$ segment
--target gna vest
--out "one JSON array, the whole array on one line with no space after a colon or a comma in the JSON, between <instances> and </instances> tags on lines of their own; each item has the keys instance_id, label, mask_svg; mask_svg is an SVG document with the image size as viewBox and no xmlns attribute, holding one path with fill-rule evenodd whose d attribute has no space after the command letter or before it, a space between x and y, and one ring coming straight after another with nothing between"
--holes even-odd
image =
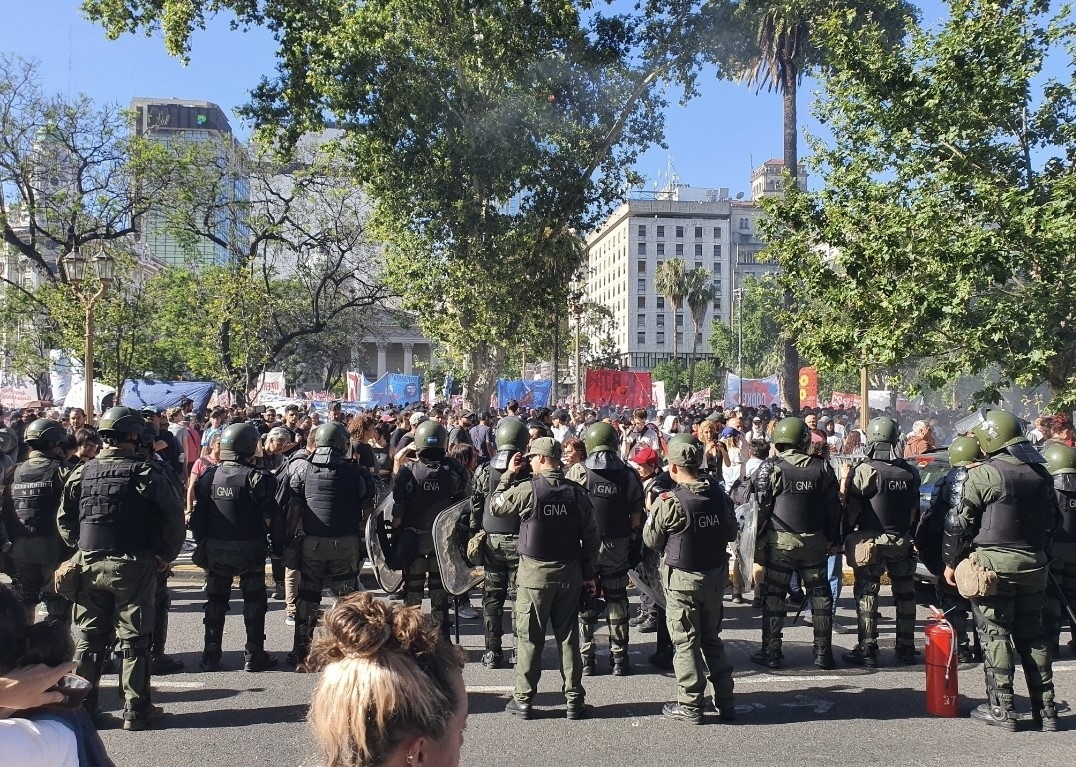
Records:
<instances>
[{"instance_id":1,"label":"gna vest","mask_svg":"<svg viewBox=\"0 0 1076 767\"><path fill-rule=\"evenodd\" d=\"M532 491L534 495L533 512L520 524L520 537L516 548L519 553L540 561L555 562L565 562L578 560L581 554L580 531L580 512L577 499L578 486L566 480L555 486L544 477L537 477L532 480Z\"/></svg>"},{"instance_id":2,"label":"gna vest","mask_svg":"<svg viewBox=\"0 0 1076 767\"><path fill-rule=\"evenodd\" d=\"M503 470L493 468L490 464L486 464L489 479L483 506L482 529L488 533L507 535L519 535L521 520L518 515L502 516L494 516L491 512L492 498L495 490L498 485L503 474Z\"/></svg>"},{"instance_id":3,"label":"gna vest","mask_svg":"<svg viewBox=\"0 0 1076 767\"><path fill-rule=\"evenodd\" d=\"M735 539L736 529L727 527L725 498L719 487L713 485L703 494L697 494L682 485L671 492L685 511L687 523L684 529L669 536L666 543L664 563L682 570L693 571L704 571L727 566L726 544Z\"/></svg>"},{"instance_id":4,"label":"gna vest","mask_svg":"<svg viewBox=\"0 0 1076 767\"><path fill-rule=\"evenodd\" d=\"M452 504L453 499L456 495L456 478L450 467L444 461L431 466L420 460L412 465L412 485L407 507L403 515L403 525L422 531L430 531L438 514Z\"/></svg>"},{"instance_id":5,"label":"gna vest","mask_svg":"<svg viewBox=\"0 0 1076 767\"><path fill-rule=\"evenodd\" d=\"M1076 485L1072 480L1076 479L1076 475L1059 475L1054 477L1057 501L1061 514L1060 524L1054 535L1054 541L1064 543L1076 543Z\"/></svg>"},{"instance_id":6,"label":"gna vest","mask_svg":"<svg viewBox=\"0 0 1076 767\"><path fill-rule=\"evenodd\" d=\"M59 460L33 458L17 466L14 472L11 487L11 495L14 508L15 523L10 531L13 538L49 535L55 535L57 512L62 499L62 484L58 480Z\"/></svg>"},{"instance_id":7,"label":"gna vest","mask_svg":"<svg viewBox=\"0 0 1076 767\"><path fill-rule=\"evenodd\" d=\"M781 487L779 493L775 493L773 510L771 516L775 530L799 534L824 532L826 527L826 513L822 489L825 476L825 465L821 459L812 459L809 465L804 467L796 466L786 460L778 458L777 463L781 469Z\"/></svg>"},{"instance_id":8,"label":"gna vest","mask_svg":"<svg viewBox=\"0 0 1076 767\"><path fill-rule=\"evenodd\" d=\"M602 539L627 538L631 536L630 513L627 496L630 478L626 473L632 469L597 470L586 468L586 482L585 486L591 501L598 533Z\"/></svg>"},{"instance_id":9,"label":"gna vest","mask_svg":"<svg viewBox=\"0 0 1076 767\"><path fill-rule=\"evenodd\" d=\"M78 546L82 551L107 551L122 554L131 554L156 549L157 508L136 491L135 486L140 480L139 472L145 468L144 462L134 458L117 460L93 459L86 463L82 474L79 513L80 528Z\"/></svg>"},{"instance_id":10,"label":"gna vest","mask_svg":"<svg viewBox=\"0 0 1076 767\"><path fill-rule=\"evenodd\" d=\"M207 503L209 510L207 517L206 538L218 540L238 541L264 539L267 532L262 511L250 495L248 482L251 474L259 471L255 468L233 464L227 465L223 463L207 470L208 498L199 498L200 503Z\"/></svg>"},{"instance_id":11,"label":"gna vest","mask_svg":"<svg viewBox=\"0 0 1076 767\"><path fill-rule=\"evenodd\" d=\"M362 518L362 505L368 494L368 486L362 470L355 464L345 461L340 461L331 466L310 463L306 470L304 481L304 494L305 506L302 513L302 528L306 536L335 538L361 534Z\"/></svg>"},{"instance_id":12,"label":"gna vest","mask_svg":"<svg viewBox=\"0 0 1076 767\"><path fill-rule=\"evenodd\" d=\"M996 546L1035 551L1042 550L1045 546L1047 528L1052 524L1050 499L1047 494L1054 491L1050 483L1031 466L1027 464L1015 465L1003 460L990 460L988 464L999 472L1002 482L1001 496L984 509L979 530L972 542L978 546Z\"/></svg>"},{"instance_id":13,"label":"gna vest","mask_svg":"<svg viewBox=\"0 0 1076 767\"><path fill-rule=\"evenodd\" d=\"M885 533L903 536L909 533L914 511L918 508L919 498L915 490L916 485L914 471L909 465L902 461L891 463L871 459L869 464L876 472L878 479L878 491L867 500L857 519L858 528L864 532Z\"/></svg>"}]
</instances>

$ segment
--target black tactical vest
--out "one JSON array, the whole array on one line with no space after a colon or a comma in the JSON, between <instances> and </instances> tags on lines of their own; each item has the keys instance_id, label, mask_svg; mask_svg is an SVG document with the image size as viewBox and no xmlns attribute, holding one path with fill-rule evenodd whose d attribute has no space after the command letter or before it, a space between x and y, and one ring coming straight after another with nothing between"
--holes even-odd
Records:
<instances>
[{"instance_id":1,"label":"black tactical vest","mask_svg":"<svg viewBox=\"0 0 1076 767\"><path fill-rule=\"evenodd\" d=\"M80 528L78 546L82 551L105 551L121 554L133 554L156 549L157 513L155 507L138 493L135 487L139 480L138 474L145 466L140 459L126 458L117 460L93 459L86 463L81 479L81 494L79 510Z\"/></svg>"},{"instance_id":2,"label":"black tactical vest","mask_svg":"<svg viewBox=\"0 0 1076 767\"><path fill-rule=\"evenodd\" d=\"M681 485L672 492L684 510L687 518L687 523L684 529L669 536L665 549L665 564L687 571L703 571L727 566L728 558L726 548L731 532L724 528L725 504L722 491L713 484L704 494L698 494Z\"/></svg>"},{"instance_id":3,"label":"black tactical vest","mask_svg":"<svg viewBox=\"0 0 1076 767\"><path fill-rule=\"evenodd\" d=\"M259 470L247 466L222 464L208 469L206 482L200 486L203 491L208 489L208 498L199 498L199 503L207 503L206 537L210 539L235 541L265 539L266 533L263 513L249 493L249 476Z\"/></svg>"},{"instance_id":4,"label":"black tactical vest","mask_svg":"<svg viewBox=\"0 0 1076 767\"><path fill-rule=\"evenodd\" d=\"M433 465L420 461L411 464L412 484L407 507L403 513L403 525L422 531L430 531L438 514L450 505L456 494L455 478L449 466L443 462Z\"/></svg>"},{"instance_id":5,"label":"black tactical vest","mask_svg":"<svg viewBox=\"0 0 1076 767\"><path fill-rule=\"evenodd\" d=\"M1054 535L1054 541L1062 543L1076 543L1076 490L1056 489L1056 495L1061 514L1060 524ZM1057 487L1058 481L1062 477L1055 477L1055 487Z\"/></svg>"},{"instance_id":6,"label":"black tactical vest","mask_svg":"<svg viewBox=\"0 0 1076 767\"><path fill-rule=\"evenodd\" d=\"M490 511L494 492L497 487L504 472L500 469L496 469L487 463L488 481L483 510L482 529L488 533L508 535L519 535L521 519L519 515L501 516L494 516Z\"/></svg>"},{"instance_id":7,"label":"black tactical vest","mask_svg":"<svg viewBox=\"0 0 1076 767\"><path fill-rule=\"evenodd\" d=\"M914 511L917 507L919 499L916 489L914 470L903 461L892 463L872 459L869 464L877 474L878 491L867 499L856 521L861 532L887 533L902 536L907 535L910 531Z\"/></svg>"},{"instance_id":8,"label":"black tactical vest","mask_svg":"<svg viewBox=\"0 0 1076 767\"><path fill-rule=\"evenodd\" d=\"M597 529L602 539L627 538L631 535L630 513L627 496L629 478L626 474L630 469L597 470L586 468L586 488L592 504Z\"/></svg>"},{"instance_id":9,"label":"black tactical vest","mask_svg":"<svg viewBox=\"0 0 1076 767\"><path fill-rule=\"evenodd\" d=\"M1015 465L1003 460L990 460L988 464L999 472L1002 482L1001 494L998 500L988 505L983 511L979 531L973 541L976 546L999 546L1016 549L1038 551L1045 547L1047 527L1053 522L1050 518L1050 499L1048 495L1053 489L1046 479L1028 464Z\"/></svg>"},{"instance_id":10,"label":"black tactical vest","mask_svg":"<svg viewBox=\"0 0 1076 767\"><path fill-rule=\"evenodd\" d=\"M57 513L62 497L62 486L58 473L61 463L57 460L32 458L16 467L11 486L11 491L15 520L9 532L13 538L29 537L43 535L53 535L57 533L56 521Z\"/></svg>"},{"instance_id":11,"label":"black tactical vest","mask_svg":"<svg viewBox=\"0 0 1076 767\"><path fill-rule=\"evenodd\" d=\"M775 495L772 518L775 530L800 534L824 532L826 527L826 516L823 489L823 481L825 477L825 464L819 459L812 459L810 465L803 467L796 466L782 458L777 458L777 463L781 469L781 491Z\"/></svg>"},{"instance_id":12,"label":"black tactical vest","mask_svg":"<svg viewBox=\"0 0 1076 767\"><path fill-rule=\"evenodd\" d=\"M577 486L566 480L555 486L545 478L539 476L532 480L534 504L532 513L521 522L517 552L537 560L552 562L566 562L578 560L581 554L580 531L580 513L576 496Z\"/></svg>"},{"instance_id":13,"label":"black tactical vest","mask_svg":"<svg viewBox=\"0 0 1076 767\"><path fill-rule=\"evenodd\" d=\"M368 494L367 484L362 469L355 464L345 461L341 461L333 466L328 466L311 463L305 472L304 493L305 507L302 514L302 526L305 535L317 537L339 537L359 535L362 522L362 505Z\"/></svg>"}]
</instances>

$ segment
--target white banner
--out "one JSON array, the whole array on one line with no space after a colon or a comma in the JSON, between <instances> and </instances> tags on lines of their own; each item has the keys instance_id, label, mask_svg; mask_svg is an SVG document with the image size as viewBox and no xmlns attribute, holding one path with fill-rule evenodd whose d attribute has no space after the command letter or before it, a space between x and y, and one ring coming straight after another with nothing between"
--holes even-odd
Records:
<instances>
[{"instance_id":1,"label":"white banner","mask_svg":"<svg viewBox=\"0 0 1076 767\"><path fill-rule=\"evenodd\" d=\"M658 411L663 411L667 408L665 382L663 381L652 381L652 399Z\"/></svg>"},{"instance_id":2,"label":"white banner","mask_svg":"<svg viewBox=\"0 0 1076 767\"><path fill-rule=\"evenodd\" d=\"M347 382L347 392L346 401L360 401L362 398L362 391L363 377L361 373L355 372L346 372Z\"/></svg>"},{"instance_id":3,"label":"white banner","mask_svg":"<svg viewBox=\"0 0 1076 767\"><path fill-rule=\"evenodd\" d=\"M264 396L269 399L286 397L286 387L285 376L282 371L266 371L259 376L256 382L255 389L250 399L252 404L258 404L260 398Z\"/></svg>"}]
</instances>

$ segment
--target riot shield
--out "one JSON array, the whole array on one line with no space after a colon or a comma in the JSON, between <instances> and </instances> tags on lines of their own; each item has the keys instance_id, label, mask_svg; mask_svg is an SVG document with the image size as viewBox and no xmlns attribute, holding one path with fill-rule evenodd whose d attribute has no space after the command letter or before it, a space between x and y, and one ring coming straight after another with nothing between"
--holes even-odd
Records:
<instances>
[{"instance_id":1,"label":"riot shield","mask_svg":"<svg viewBox=\"0 0 1076 767\"><path fill-rule=\"evenodd\" d=\"M643 560L628 572L629 577L638 589L652 599L660 608L664 609L666 604L665 596L658 568L660 555L648 549L644 549Z\"/></svg>"},{"instance_id":2,"label":"riot shield","mask_svg":"<svg viewBox=\"0 0 1076 767\"><path fill-rule=\"evenodd\" d=\"M748 502L736 508L736 514L741 532L734 553L733 567L738 568L745 585L752 584L754 575L754 562L757 543L757 529L758 507L757 495L752 494ZM760 588L760 584L753 584L756 591Z\"/></svg>"},{"instance_id":3,"label":"riot shield","mask_svg":"<svg viewBox=\"0 0 1076 767\"><path fill-rule=\"evenodd\" d=\"M390 520L393 501L391 494L384 497L373 513L368 517L365 530L365 541L375 578L382 589L387 593L393 593L399 590L403 583L403 573L388 567L380 533L378 529L378 519L387 513Z\"/></svg>"},{"instance_id":4,"label":"riot shield","mask_svg":"<svg viewBox=\"0 0 1076 767\"><path fill-rule=\"evenodd\" d=\"M465 557L457 538L457 526L461 515L470 513L470 499L468 498L453 505L440 512L435 519L432 529L434 550L438 561L442 582L448 592L457 596L465 594L484 580L484 568L471 566Z\"/></svg>"}]
</instances>

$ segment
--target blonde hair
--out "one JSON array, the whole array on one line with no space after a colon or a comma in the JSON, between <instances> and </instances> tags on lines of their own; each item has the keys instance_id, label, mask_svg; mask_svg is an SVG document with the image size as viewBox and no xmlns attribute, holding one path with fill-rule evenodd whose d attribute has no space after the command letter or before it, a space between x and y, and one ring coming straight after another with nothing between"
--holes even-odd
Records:
<instances>
[{"instance_id":1,"label":"blonde hair","mask_svg":"<svg viewBox=\"0 0 1076 767\"><path fill-rule=\"evenodd\" d=\"M717 425L714 421L705 420L697 426L697 437L704 446L714 439Z\"/></svg>"},{"instance_id":2,"label":"blonde hair","mask_svg":"<svg viewBox=\"0 0 1076 767\"><path fill-rule=\"evenodd\" d=\"M366 593L355 593L340 600L325 616L323 625L311 647L308 667L322 672L314 694L308 718L327 767L375 767L386 762L401 742L416 735L441 740L461 702L454 677L462 672L465 660L460 650L441 637L440 631L419 609L379 600Z\"/></svg>"}]
</instances>

